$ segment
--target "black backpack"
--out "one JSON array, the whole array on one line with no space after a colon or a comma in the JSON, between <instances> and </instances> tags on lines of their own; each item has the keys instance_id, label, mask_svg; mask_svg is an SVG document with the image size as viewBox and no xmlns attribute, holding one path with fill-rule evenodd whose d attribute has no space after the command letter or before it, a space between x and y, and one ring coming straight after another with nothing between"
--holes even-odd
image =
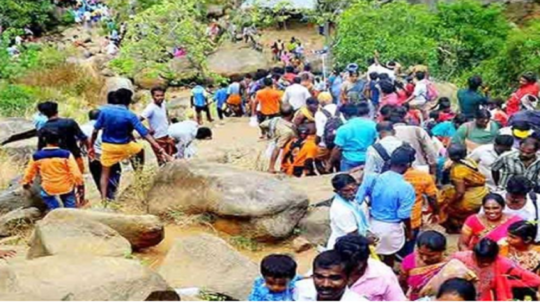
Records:
<instances>
[{"instance_id":1,"label":"black backpack","mask_svg":"<svg viewBox=\"0 0 540 303\"><path fill-rule=\"evenodd\" d=\"M332 149L335 145L334 142L338 128L342 126L343 122L338 111L333 115L325 109L322 109L323 114L327 117L327 121L325 125L323 136L323 141L328 149Z\"/></svg>"}]
</instances>

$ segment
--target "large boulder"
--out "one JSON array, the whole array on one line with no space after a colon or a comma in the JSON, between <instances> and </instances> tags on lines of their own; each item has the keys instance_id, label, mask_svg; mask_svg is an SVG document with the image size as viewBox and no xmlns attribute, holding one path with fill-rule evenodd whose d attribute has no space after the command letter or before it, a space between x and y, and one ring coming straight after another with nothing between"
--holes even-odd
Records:
<instances>
[{"instance_id":1,"label":"large boulder","mask_svg":"<svg viewBox=\"0 0 540 303\"><path fill-rule=\"evenodd\" d=\"M31 190L24 190L20 185L11 187L4 191L0 192L0 213L6 213L17 209L24 208L36 207L41 210L45 210L46 206L41 198L39 194L39 185L36 183Z\"/></svg>"},{"instance_id":2,"label":"large boulder","mask_svg":"<svg viewBox=\"0 0 540 303\"><path fill-rule=\"evenodd\" d=\"M162 87L167 85L167 81L161 77L157 74L147 70L143 70L135 75L134 78L134 84L139 88L148 90L153 88L154 87L160 86Z\"/></svg>"},{"instance_id":3,"label":"large boulder","mask_svg":"<svg viewBox=\"0 0 540 303\"><path fill-rule=\"evenodd\" d=\"M138 261L107 257L75 256L63 255L45 257L11 265L0 266L0 299L5 300L73 301L143 301L150 297L166 299L179 299L178 295L168 285L162 277L141 265Z\"/></svg>"},{"instance_id":4,"label":"large boulder","mask_svg":"<svg viewBox=\"0 0 540 303\"><path fill-rule=\"evenodd\" d=\"M41 217L41 211L34 207L24 209L21 208L11 211L4 215L0 216L0 237L7 237L15 234L18 229L23 228L32 224Z\"/></svg>"},{"instance_id":5,"label":"large boulder","mask_svg":"<svg viewBox=\"0 0 540 303\"><path fill-rule=\"evenodd\" d=\"M285 182L279 180L268 174L238 169L232 166L213 163L192 161L188 164L183 161L178 161L169 164L162 168L156 176L152 187L148 193L147 198L150 214L165 215L172 211L180 211L190 214L196 214L209 213L217 215L221 220L226 220L227 224L220 225L236 230L245 236L262 240L272 240L279 239L289 236L298 222L306 213L309 202L306 195L295 190Z\"/></svg>"},{"instance_id":6,"label":"large boulder","mask_svg":"<svg viewBox=\"0 0 540 303\"><path fill-rule=\"evenodd\" d=\"M38 138L36 137L27 139L21 140L8 143L0 147L0 151L4 152L11 157L10 161L11 160L19 162L24 162L28 161L35 152L36 152L38 144Z\"/></svg>"},{"instance_id":7,"label":"large boulder","mask_svg":"<svg viewBox=\"0 0 540 303\"><path fill-rule=\"evenodd\" d=\"M129 215L103 212L88 210L62 208L51 211L46 217L47 220L85 220L99 222L111 228L117 232L123 237L129 241L133 249L141 249L157 245L164 239L164 226L162 222L158 217L150 215Z\"/></svg>"},{"instance_id":8,"label":"large boulder","mask_svg":"<svg viewBox=\"0 0 540 303\"><path fill-rule=\"evenodd\" d=\"M72 217L49 216L37 223L30 244L30 249L28 253L28 259L32 259L46 256L57 255L70 255L83 256L87 255L98 256L123 257L131 254L131 244L117 232L113 229L101 223Z\"/></svg>"},{"instance_id":9,"label":"large boulder","mask_svg":"<svg viewBox=\"0 0 540 303\"><path fill-rule=\"evenodd\" d=\"M37 135L37 132L34 125L31 121L21 118L2 118L0 121L0 145L8 144L7 143L30 138Z\"/></svg>"},{"instance_id":10,"label":"large boulder","mask_svg":"<svg viewBox=\"0 0 540 303\"><path fill-rule=\"evenodd\" d=\"M194 67L187 57L180 57L178 58L173 58L169 63L169 67L170 71L174 74L173 79L167 79L169 80L180 81L178 82L190 81L198 77L200 72L197 68Z\"/></svg>"},{"instance_id":11,"label":"large boulder","mask_svg":"<svg viewBox=\"0 0 540 303\"><path fill-rule=\"evenodd\" d=\"M229 77L251 73L255 73L259 69L269 70L272 66L272 62L270 62L265 54L248 47L241 43L237 44L225 43L225 45L217 49L216 52L208 57L207 65L209 70L210 71L225 77Z\"/></svg>"},{"instance_id":12,"label":"large boulder","mask_svg":"<svg viewBox=\"0 0 540 303\"><path fill-rule=\"evenodd\" d=\"M219 293L241 301L247 300L253 282L260 272L257 265L246 257L242 255L223 240L218 237L207 234L201 234L192 236L178 238L164 260L159 270L162 277L174 288L196 287L212 293Z\"/></svg>"},{"instance_id":13,"label":"large boulder","mask_svg":"<svg viewBox=\"0 0 540 303\"><path fill-rule=\"evenodd\" d=\"M134 92L134 87L132 82L128 78L120 77L112 77L106 79L104 88L103 89L104 94L107 95L109 92L118 90L119 89L127 89L133 92Z\"/></svg>"},{"instance_id":14,"label":"large boulder","mask_svg":"<svg viewBox=\"0 0 540 303\"><path fill-rule=\"evenodd\" d=\"M300 230L300 234L306 239L313 244L325 246L331 234L329 210L329 207L314 207L310 209L308 215L301 220L298 226Z\"/></svg>"}]
</instances>

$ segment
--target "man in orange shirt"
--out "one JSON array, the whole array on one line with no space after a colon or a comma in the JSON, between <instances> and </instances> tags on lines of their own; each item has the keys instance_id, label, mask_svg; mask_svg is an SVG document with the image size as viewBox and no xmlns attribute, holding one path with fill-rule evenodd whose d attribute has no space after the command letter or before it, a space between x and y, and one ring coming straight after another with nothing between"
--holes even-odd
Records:
<instances>
[{"instance_id":1,"label":"man in orange shirt","mask_svg":"<svg viewBox=\"0 0 540 303\"><path fill-rule=\"evenodd\" d=\"M314 161L318 154L318 147L315 141L316 137L307 126L303 125L298 128L298 138L291 140L284 149L282 164L282 171L291 176L299 177L315 175L315 170Z\"/></svg>"},{"instance_id":2,"label":"man in orange shirt","mask_svg":"<svg viewBox=\"0 0 540 303\"><path fill-rule=\"evenodd\" d=\"M63 206L67 208L76 208L76 199L74 189L78 186L83 185L83 178L80 170L74 157L68 150L60 149L59 146L60 137L57 133L51 130L44 130L41 134L46 146L41 150L35 153L29 163L22 182L24 188L28 190L37 174L41 177L41 190L40 195L50 210L60 207L59 203L56 196L59 196L63 203Z\"/></svg>"},{"instance_id":3,"label":"man in orange shirt","mask_svg":"<svg viewBox=\"0 0 540 303\"><path fill-rule=\"evenodd\" d=\"M254 101L252 112L253 116L257 115L259 124L269 119L279 116L280 107L281 95L279 91L273 88L273 80L270 78L265 78L263 81L264 85L263 89L258 91L255 97L255 103ZM263 130L261 130L263 139L266 135L266 132ZM258 114L257 111L258 106L259 108Z\"/></svg>"}]
</instances>

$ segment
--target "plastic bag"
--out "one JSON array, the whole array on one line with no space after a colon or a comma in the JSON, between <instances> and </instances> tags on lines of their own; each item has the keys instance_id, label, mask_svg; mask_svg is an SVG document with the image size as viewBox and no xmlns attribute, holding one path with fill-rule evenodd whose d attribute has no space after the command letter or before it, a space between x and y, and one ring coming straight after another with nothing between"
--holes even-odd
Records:
<instances>
[{"instance_id":1,"label":"plastic bag","mask_svg":"<svg viewBox=\"0 0 540 303\"><path fill-rule=\"evenodd\" d=\"M256 116L251 116L253 117L250 117L249 125L252 127L258 127L259 125L258 120Z\"/></svg>"}]
</instances>

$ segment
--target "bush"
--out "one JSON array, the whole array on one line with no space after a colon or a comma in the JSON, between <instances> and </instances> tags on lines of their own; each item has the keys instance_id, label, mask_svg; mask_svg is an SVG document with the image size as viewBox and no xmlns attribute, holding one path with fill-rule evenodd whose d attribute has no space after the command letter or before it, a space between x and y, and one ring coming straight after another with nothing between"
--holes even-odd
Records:
<instances>
[{"instance_id":1,"label":"bush","mask_svg":"<svg viewBox=\"0 0 540 303\"><path fill-rule=\"evenodd\" d=\"M46 47L42 48L41 46L34 44L27 44L26 48L21 50L20 56L16 57L10 57L5 46L7 44L0 43L0 63L0 79L4 79L11 80L19 77L31 70L40 70L52 67L59 64L64 61L65 57L63 53L52 47Z\"/></svg>"},{"instance_id":2,"label":"bush","mask_svg":"<svg viewBox=\"0 0 540 303\"><path fill-rule=\"evenodd\" d=\"M51 16L54 8L52 1L44 0L0 0L0 24L5 28L22 28L31 25L42 27L46 27L52 20Z\"/></svg>"},{"instance_id":3,"label":"bush","mask_svg":"<svg viewBox=\"0 0 540 303\"><path fill-rule=\"evenodd\" d=\"M35 103L36 96L38 95L38 91L34 89L21 85L16 85L10 84L3 82L5 83L0 83L0 115L6 117L19 116L23 116L32 108Z\"/></svg>"}]
</instances>

